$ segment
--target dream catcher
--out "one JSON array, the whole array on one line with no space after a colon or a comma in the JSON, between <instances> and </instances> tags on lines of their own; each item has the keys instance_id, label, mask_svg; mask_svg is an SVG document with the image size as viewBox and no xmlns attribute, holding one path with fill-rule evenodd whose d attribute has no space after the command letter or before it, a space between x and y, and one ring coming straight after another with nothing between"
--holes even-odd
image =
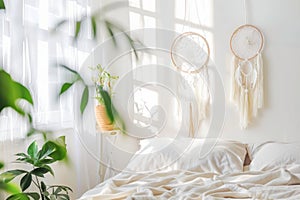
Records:
<instances>
[{"instance_id":1,"label":"dream catcher","mask_svg":"<svg viewBox=\"0 0 300 200\"><path fill-rule=\"evenodd\" d=\"M191 32L186 32L179 35L174 41L171 48L171 57L173 64L176 68L179 73L181 73L185 81L178 84L179 96L185 100L185 108L181 109L190 112L185 112L190 116L183 116L182 123L183 127L189 127L189 136L193 138L199 129L201 121L206 118L209 108L210 98L208 85L209 83L209 79L207 65L209 61L210 51L208 43L206 39L201 35L197 33ZM196 97L196 101L192 101L191 99Z\"/></svg>"},{"instance_id":2,"label":"dream catcher","mask_svg":"<svg viewBox=\"0 0 300 200\"><path fill-rule=\"evenodd\" d=\"M172 45L171 52L171 58L174 65L179 71L190 74L197 73L198 73L204 68L206 68L209 61L210 51L208 43L206 39L201 35L197 33L191 32L186 32L184 33L179 35L174 41Z\"/></svg>"},{"instance_id":3,"label":"dream catcher","mask_svg":"<svg viewBox=\"0 0 300 200\"><path fill-rule=\"evenodd\" d=\"M245 18L246 24L239 27L234 31L231 37L230 42L230 47L233 54L232 73L232 78L231 97L233 101L237 106L239 110L240 114L240 125L243 129L247 127L251 119L257 115L258 109L262 108L263 104L263 64L262 57L261 53L263 48L264 40L262 32L256 27L247 23L246 4L244 0L245 10Z\"/></svg>"}]
</instances>

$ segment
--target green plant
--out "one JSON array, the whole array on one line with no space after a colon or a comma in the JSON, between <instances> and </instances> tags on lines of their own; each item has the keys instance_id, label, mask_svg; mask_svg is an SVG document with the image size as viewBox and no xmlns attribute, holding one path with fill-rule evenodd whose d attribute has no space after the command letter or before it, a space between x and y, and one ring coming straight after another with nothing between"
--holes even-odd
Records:
<instances>
[{"instance_id":1,"label":"green plant","mask_svg":"<svg viewBox=\"0 0 300 200\"><path fill-rule=\"evenodd\" d=\"M118 76L112 76L108 71L104 70L100 64L99 64L95 67L90 68L95 72L96 72L96 76L92 77L92 79L95 85L96 90L96 94L95 98L96 98L99 104L104 105L104 100L101 94L101 88L106 91L107 91L110 97L112 95L112 91L113 81L117 80L120 77Z\"/></svg>"},{"instance_id":2,"label":"green plant","mask_svg":"<svg viewBox=\"0 0 300 200\"><path fill-rule=\"evenodd\" d=\"M92 77L92 81L94 82L96 93L96 98L99 104L104 106L108 117L111 122L117 125L118 128L124 132L125 130L125 124L123 120L121 118L114 106L111 99L113 82L119 78L118 76L113 76L107 71L99 64L95 67L90 68L96 72L96 76Z\"/></svg>"},{"instance_id":3,"label":"green plant","mask_svg":"<svg viewBox=\"0 0 300 200\"><path fill-rule=\"evenodd\" d=\"M20 191L19 187L16 185L12 183L7 183L5 179L5 178L0 176L0 190L2 190L8 193L12 194L19 193ZM0 171L4 166L4 165L1 161L0 164Z\"/></svg>"},{"instance_id":4,"label":"green plant","mask_svg":"<svg viewBox=\"0 0 300 200\"><path fill-rule=\"evenodd\" d=\"M102 8L97 10L90 16L83 15L78 17L79 20L70 22L75 24L74 41L75 43L80 37L83 28L82 23L89 21L91 22L91 30L93 39L98 39L97 30L100 29L104 32L108 34L111 38L115 47L118 47L118 41L115 35L119 33L125 36L126 41L130 46L134 54L136 59L138 59L137 48L138 45L143 46L141 42L133 38L127 33L123 27L107 18L105 15L109 12L116 9L128 6L128 3L120 1L106 5ZM70 67L60 63L60 66L74 76L73 80L70 82L66 82L62 85L60 90L59 95L61 95L70 89L73 84L78 83L83 85L83 89L81 97L80 106L80 110L82 115L87 105L89 100L89 87L81 77L80 73ZM53 32L63 25L71 21L68 19L63 19L57 23L53 30ZM102 88L98 90L99 94L100 92L104 93L108 91L104 88L100 86L98 86ZM104 99L102 104L105 104ZM106 105L106 108L111 107Z\"/></svg>"},{"instance_id":5,"label":"green plant","mask_svg":"<svg viewBox=\"0 0 300 200\"><path fill-rule=\"evenodd\" d=\"M31 114L19 106L18 101L23 99L33 106L34 104L33 100L28 88L12 79L9 73L0 67L0 114L4 108L11 108L28 120L30 128L26 136L30 136L37 133L43 134L45 141L47 140L47 134L52 132L47 130L41 130L37 129L33 126ZM116 32L121 32L126 38L134 53L137 59L137 54L135 46L136 41L133 40L128 33L126 33L122 27L104 17L106 13L114 9L127 6L127 2L115 2L117 3L112 3L95 12L92 16L82 16L78 18L79 20L70 22L75 24L74 37L74 42L76 42L80 36L82 28L81 24L89 20L92 25L92 30L94 39L97 39L97 35L98 25L103 25L104 29L112 38L116 47L117 45L117 41L115 37ZM23 179L23 184L21 186L25 183L24 180L32 178L30 182L33 182L32 177L43 178L43 175L52 171L46 172L44 168L44 173L36 175L32 171L28 172L23 170L8 172L0 177L0 191L3 190L12 193L18 193L16 194L11 196L10 199L17 199L26 200L30 198L38 199L39 195L43 199L50 198L44 195L46 194L45 189L49 190L51 188L40 182L40 187L42 194L33 193L19 193L21 191L9 182L17 176L24 174ZM72 82L67 82L63 84L60 91L60 95L67 91L74 83L81 83L84 87L81 98L80 109L81 113L83 113L89 100L89 88L78 72L64 65L60 65L69 72L75 76ZM107 91L104 90L100 85L99 92L103 97L103 101L107 109L108 115L112 121L120 121L120 124L125 128L124 124L120 118L111 102L111 99ZM21 160L23 155L23 162L30 164L38 171L44 167L34 166L38 164L33 162L33 158L28 151L28 155L24 154L18 155ZM58 28L68 22L68 19L64 19L57 23L52 32L56 32ZM52 186L51 189L59 193L69 189L66 187L61 187ZM6 8L3 0L0 0L0 10ZM43 146L42 150L46 148L45 145L56 144L52 142L46 142ZM52 159L49 153L47 160L55 162L53 157ZM0 169L4 166L0 163ZM36 145L32 144L32 149ZM43 165L47 166L52 163Z\"/></svg>"},{"instance_id":6,"label":"green plant","mask_svg":"<svg viewBox=\"0 0 300 200\"><path fill-rule=\"evenodd\" d=\"M0 175L0 180L2 180L4 184L8 184L14 179L19 176L23 176L22 177L19 184L22 191L14 194L8 197L7 200L28 200L32 199L36 200L40 199L45 200L51 200L55 199L64 200L70 200L69 193L73 190L67 186L57 185L47 185L42 179L44 179L46 174L50 174L54 176L54 172L50 165L66 158L67 152L65 141L65 137L62 136L53 141L47 141L39 151L38 146L36 141L31 143L27 150L27 154L25 153L20 153L16 154L18 158L16 160L17 162L22 163L29 165L32 169L28 171L21 169L10 170L5 172ZM28 192L27 190L32 184L36 187L38 191Z\"/></svg>"}]
</instances>

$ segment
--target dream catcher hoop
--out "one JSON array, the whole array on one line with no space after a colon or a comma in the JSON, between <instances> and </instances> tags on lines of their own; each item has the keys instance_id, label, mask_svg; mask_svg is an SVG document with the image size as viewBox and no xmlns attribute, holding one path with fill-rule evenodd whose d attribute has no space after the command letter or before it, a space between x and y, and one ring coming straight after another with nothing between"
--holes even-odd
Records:
<instances>
[{"instance_id":1,"label":"dream catcher hoop","mask_svg":"<svg viewBox=\"0 0 300 200\"><path fill-rule=\"evenodd\" d=\"M230 40L230 47L232 52L235 56L241 60L250 60L256 57L262 51L264 42L263 34L262 33L256 26L248 24L246 24L237 28L233 33Z\"/></svg>"},{"instance_id":2,"label":"dream catcher hoop","mask_svg":"<svg viewBox=\"0 0 300 200\"><path fill-rule=\"evenodd\" d=\"M182 123L183 127L189 127L188 133L190 137L194 137L199 131L202 120L206 119L209 111L210 96L209 89L209 78L207 66L209 62L210 56L210 50L209 45L205 37L198 33L192 32L184 32L175 38L172 44L171 49L171 59L174 66L177 70L188 83L188 86L183 85L186 83L178 83L178 89L180 98L185 98L185 105L183 106L183 110L189 110L188 116L183 116ZM187 94L186 87L191 87L193 90L193 94ZM196 96L196 103L191 99Z\"/></svg>"},{"instance_id":3,"label":"dream catcher hoop","mask_svg":"<svg viewBox=\"0 0 300 200\"><path fill-rule=\"evenodd\" d=\"M255 26L250 24L246 24L237 28L233 33L230 40L230 49L233 54L232 87L232 99L238 107L240 114L240 124L241 128L246 128L251 120L251 118L256 116L259 108L262 108L263 104L263 63L261 54L263 49L264 43L264 38L262 32Z\"/></svg>"},{"instance_id":4,"label":"dream catcher hoop","mask_svg":"<svg viewBox=\"0 0 300 200\"><path fill-rule=\"evenodd\" d=\"M210 55L210 49L207 40L201 35L197 33L193 32L187 32L180 34L174 41L171 48L171 56L172 62L176 68L182 72L189 73L198 73L200 72L202 68L206 67L209 61Z\"/></svg>"}]
</instances>

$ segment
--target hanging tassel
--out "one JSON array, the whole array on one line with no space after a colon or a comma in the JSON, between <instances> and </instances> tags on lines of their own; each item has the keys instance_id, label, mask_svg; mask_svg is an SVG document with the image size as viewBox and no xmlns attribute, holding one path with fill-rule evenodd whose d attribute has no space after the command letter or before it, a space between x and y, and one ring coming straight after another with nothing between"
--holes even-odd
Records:
<instances>
[{"instance_id":1,"label":"hanging tassel","mask_svg":"<svg viewBox=\"0 0 300 200\"><path fill-rule=\"evenodd\" d=\"M249 92L247 88L245 91L245 105L244 103L245 108L244 113L245 111L244 118L244 125L243 127L244 129L248 126L249 122L249 118L250 120L249 115Z\"/></svg>"},{"instance_id":2,"label":"hanging tassel","mask_svg":"<svg viewBox=\"0 0 300 200\"><path fill-rule=\"evenodd\" d=\"M235 72L237 68L239 60L236 56L233 55L232 59L232 63L231 78L231 93L230 95L231 101L237 105L238 103L238 93L239 95L238 87L236 83L235 74Z\"/></svg>"},{"instance_id":3,"label":"hanging tassel","mask_svg":"<svg viewBox=\"0 0 300 200\"><path fill-rule=\"evenodd\" d=\"M250 116L251 117L256 117L258 112L258 99L259 83L259 72L257 66L257 59L253 59L252 61L252 65L253 67L254 65L257 72L257 76L256 81L254 87L251 91L249 95L249 100L251 103L251 105L249 105L249 111L251 111Z\"/></svg>"},{"instance_id":4,"label":"hanging tassel","mask_svg":"<svg viewBox=\"0 0 300 200\"><path fill-rule=\"evenodd\" d=\"M207 66L204 66L203 70L204 75L203 75L201 96L202 104L202 119L206 119L207 118L210 106L210 101L209 84L209 77L208 70Z\"/></svg>"},{"instance_id":5,"label":"hanging tassel","mask_svg":"<svg viewBox=\"0 0 300 200\"><path fill-rule=\"evenodd\" d=\"M251 112L250 116L256 117L258 112L258 86L256 85L254 89L252 91L250 97L251 100L252 98L252 105L248 107L252 107Z\"/></svg>"},{"instance_id":6,"label":"hanging tassel","mask_svg":"<svg viewBox=\"0 0 300 200\"><path fill-rule=\"evenodd\" d=\"M257 85L258 83L257 88L258 89L257 96L257 102L258 100L257 106L258 108L262 108L263 106L264 97L263 96L264 91L263 90L263 62L261 53L259 53L257 57L257 68L258 76Z\"/></svg>"},{"instance_id":7,"label":"hanging tassel","mask_svg":"<svg viewBox=\"0 0 300 200\"><path fill-rule=\"evenodd\" d=\"M244 107L245 109L244 104L244 95L245 95L243 91L243 89L240 94L239 108L240 120L240 126L243 127L244 123Z\"/></svg>"},{"instance_id":8,"label":"hanging tassel","mask_svg":"<svg viewBox=\"0 0 300 200\"><path fill-rule=\"evenodd\" d=\"M240 99L240 125L242 129L244 129L248 126L249 120L249 101L248 90L246 89L242 89Z\"/></svg>"},{"instance_id":9,"label":"hanging tassel","mask_svg":"<svg viewBox=\"0 0 300 200\"><path fill-rule=\"evenodd\" d=\"M195 138L194 137L194 132L195 134L194 126L193 111L192 107L192 103L190 103L189 110L190 117L189 132L189 137Z\"/></svg>"}]
</instances>

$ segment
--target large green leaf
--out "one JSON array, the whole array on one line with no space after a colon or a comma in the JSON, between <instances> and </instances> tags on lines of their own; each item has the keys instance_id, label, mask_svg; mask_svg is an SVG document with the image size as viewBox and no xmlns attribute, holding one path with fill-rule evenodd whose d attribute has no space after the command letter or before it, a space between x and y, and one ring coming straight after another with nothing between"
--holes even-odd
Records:
<instances>
[{"instance_id":1,"label":"large green leaf","mask_svg":"<svg viewBox=\"0 0 300 200\"><path fill-rule=\"evenodd\" d=\"M81 29L81 25L82 21L77 21L75 25L75 37L74 35L75 39L79 36L79 34Z\"/></svg>"},{"instance_id":2,"label":"large green leaf","mask_svg":"<svg viewBox=\"0 0 300 200\"><path fill-rule=\"evenodd\" d=\"M105 23L105 26L110 36L111 37L113 42L116 47L117 45L117 43L114 32L113 31L113 24L110 22L106 20L104 23Z\"/></svg>"},{"instance_id":3,"label":"large green leaf","mask_svg":"<svg viewBox=\"0 0 300 200\"><path fill-rule=\"evenodd\" d=\"M116 42L115 36L112 31L113 31L113 29L122 33L126 37L127 41L129 44L135 55L136 59L138 59L138 56L135 43L138 42L139 44L143 44L139 41L137 41L133 40L131 36L127 33L126 33L124 28L117 24L108 20L105 20L104 22L107 30L112 38L114 43Z\"/></svg>"},{"instance_id":4,"label":"large green leaf","mask_svg":"<svg viewBox=\"0 0 300 200\"><path fill-rule=\"evenodd\" d=\"M80 108L81 113L82 115L87 105L89 98L89 91L88 86L85 86L85 88L82 94L80 106Z\"/></svg>"},{"instance_id":5,"label":"large green leaf","mask_svg":"<svg viewBox=\"0 0 300 200\"><path fill-rule=\"evenodd\" d=\"M28 174L25 174L22 178L20 182L20 184L22 191L24 191L30 186L32 181L32 177L31 173L26 173Z\"/></svg>"},{"instance_id":6,"label":"large green leaf","mask_svg":"<svg viewBox=\"0 0 300 200\"><path fill-rule=\"evenodd\" d=\"M20 189L16 184L12 183L4 183L0 181L0 191L3 190L8 193L13 194L20 193L21 191Z\"/></svg>"},{"instance_id":7,"label":"large green leaf","mask_svg":"<svg viewBox=\"0 0 300 200\"><path fill-rule=\"evenodd\" d=\"M81 82L84 86L85 87L83 91L80 104L80 110L82 115L88 103L89 99L89 91L88 86L87 86L82 78L78 72L65 65L59 65L63 68L69 72L70 72L75 75L76 75L75 80L72 82L71 83L69 82L64 83L61 88L60 95L68 90L71 86L77 82Z\"/></svg>"},{"instance_id":8,"label":"large green leaf","mask_svg":"<svg viewBox=\"0 0 300 200\"><path fill-rule=\"evenodd\" d=\"M0 113L5 107L10 107L19 113L23 115L25 114L25 111L18 106L17 103L18 100L23 99L27 101L31 104L33 105L33 102L32 97L29 91L26 87L19 83L13 80L9 74L2 69L0 69Z\"/></svg>"},{"instance_id":9,"label":"large green leaf","mask_svg":"<svg viewBox=\"0 0 300 200\"><path fill-rule=\"evenodd\" d=\"M93 38L96 38L97 36L97 25L95 16L92 16L91 18L92 30L93 34Z\"/></svg>"},{"instance_id":10,"label":"large green leaf","mask_svg":"<svg viewBox=\"0 0 300 200\"><path fill-rule=\"evenodd\" d=\"M51 157L53 160L53 162L65 159L67 155L67 151L66 147L65 138L66 137L62 136L53 141L49 141L44 144L42 148L39 152L38 155L39 159L39 163L37 164L47 164L49 163L47 157Z\"/></svg>"},{"instance_id":11,"label":"large green leaf","mask_svg":"<svg viewBox=\"0 0 300 200\"><path fill-rule=\"evenodd\" d=\"M45 192L47 188L45 183L42 181L41 182L41 188L42 192Z\"/></svg>"},{"instance_id":12,"label":"large green leaf","mask_svg":"<svg viewBox=\"0 0 300 200\"><path fill-rule=\"evenodd\" d=\"M31 171L31 174L41 177L44 177L45 174L49 172L50 172L50 170L46 168L42 167L38 167L40 168L35 168L35 169Z\"/></svg>"},{"instance_id":13,"label":"large green leaf","mask_svg":"<svg viewBox=\"0 0 300 200\"><path fill-rule=\"evenodd\" d=\"M60 137L55 140L50 142L53 142L56 146L56 151L51 154L50 153L50 157L54 159L55 160L62 160L66 158L67 154L66 144L65 140L65 136L62 136Z\"/></svg>"},{"instance_id":14,"label":"large green leaf","mask_svg":"<svg viewBox=\"0 0 300 200\"><path fill-rule=\"evenodd\" d=\"M80 76L78 72L65 65L61 64L59 66L68 71L78 76Z\"/></svg>"},{"instance_id":15,"label":"large green leaf","mask_svg":"<svg viewBox=\"0 0 300 200\"><path fill-rule=\"evenodd\" d=\"M54 172L50 166L48 165L44 165L43 168L45 168L49 170L49 171L52 175L53 176L54 176Z\"/></svg>"},{"instance_id":16,"label":"large green leaf","mask_svg":"<svg viewBox=\"0 0 300 200\"><path fill-rule=\"evenodd\" d=\"M30 193L24 193L26 194L35 200L39 200L40 199L40 195L37 193L32 193L34 192Z\"/></svg>"},{"instance_id":17,"label":"large green leaf","mask_svg":"<svg viewBox=\"0 0 300 200\"><path fill-rule=\"evenodd\" d=\"M27 194L23 193L20 193L16 194L10 196L5 200L30 200L30 199Z\"/></svg>"},{"instance_id":18,"label":"large green leaf","mask_svg":"<svg viewBox=\"0 0 300 200\"><path fill-rule=\"evenodd\" d=\"M34 164L34 163L36 160L36 158L32 159L34 158L32 158L28 155L24 153L17 153L16 155L18 156L17 161L23 162L27 163Z\"/></svg>"},{"instance_id":19,"label":"large green leaf","mask_svg":"<svg viewBox=\"0 0 300 200\"><path fill-rule=\"evenodd\" d=\"M53 142L49 141L45 143L42 148L38 153L38 161L40 161L47 158L49 155L56 151L56 146L57 145L53 144Z\"/></svg>"},{"instance_id":20,"label":"large green leaf","mask_svg":"<svg viewBox=\"0 0 300 200\"><path fill-rule=\"evenodd\" d=\"M29 192L31 193L20 193L9 196L6 200L30 200L30 197L35 200L39 200L40 199L40 195L38 193L34 192Z\"/></svg>"},{"instance_id":21,"label":"large green leaf","mask_svg":"<svg viewBox=\"0 0 300 200\"><path fill-rule=\"evenodd\" d=\"M0 181L6 183L10 182L12 180L18 176L24 173L28 173L24 170L11 170L7 171L1 174L0 177Z\"/></svg>"},{"instance_id":22,"label":"large green leaf","mask_svg":"<svg viewBox=\"0 0 300 200\"><path fill-rule=\"evenodd\" d=\"M3 0L0 0L0 9L5 9L5 5Z\"/></svg>"},{"instance_id":23,"label":"large green leaf","mask_svg":"<svg viewBox=\"0 0 300 200\"><path fill-rule=\"evenodd\" d=\"M2 162L0 162L0 168L1 170L4 166L4 163Z\"/></svg>"},{"instance_id":24,"label":"large green leaf","mask_svg":"<svg viewBox=\"0 0 300 200\"><path fill-rule=\"evenodd\" d=\"M28 155L33 159L37 158L38 149L38 145L37 145L36 141L35 141L31 143L27 150Z\"/></svg>"},{"instance_id":25,"label":"large green leaf","mask_svg":"<svg viewBox=\"0 0 300 200\"><path fill-rule=\"evenodd\" d=\"M70 82L67 82L63 84L60 91L59 95L63 94L65 92L74 84L74 82L68 83Z\"/></svg>"},{"instance_id":26,"label":"large green leaf","mask_svg":"<svg viewBox=\"0 0 300 200\"><path fill-rule=\"evenodd\" d=\"M102 86L98 86L99 91L101 96L102 96L104 104L106 111L106 113L108 117L113 124L114 121L114 117L112 107L111 98L109 94L106 90L104 90Z\"/></svg>"},{"instance_id":27,"label":"large green leaf","mask_svg":"<svg viewBox=\"0 0 300 200\"><path fill-rule=\"evenodd\" d=\"M113 105L112 103L112 109L114 117L114 119L116 127L118 127L121 131L123 133L127 133L125 132L126 128L125 124L121 117Z\"/></svg>"}]
</instances>

